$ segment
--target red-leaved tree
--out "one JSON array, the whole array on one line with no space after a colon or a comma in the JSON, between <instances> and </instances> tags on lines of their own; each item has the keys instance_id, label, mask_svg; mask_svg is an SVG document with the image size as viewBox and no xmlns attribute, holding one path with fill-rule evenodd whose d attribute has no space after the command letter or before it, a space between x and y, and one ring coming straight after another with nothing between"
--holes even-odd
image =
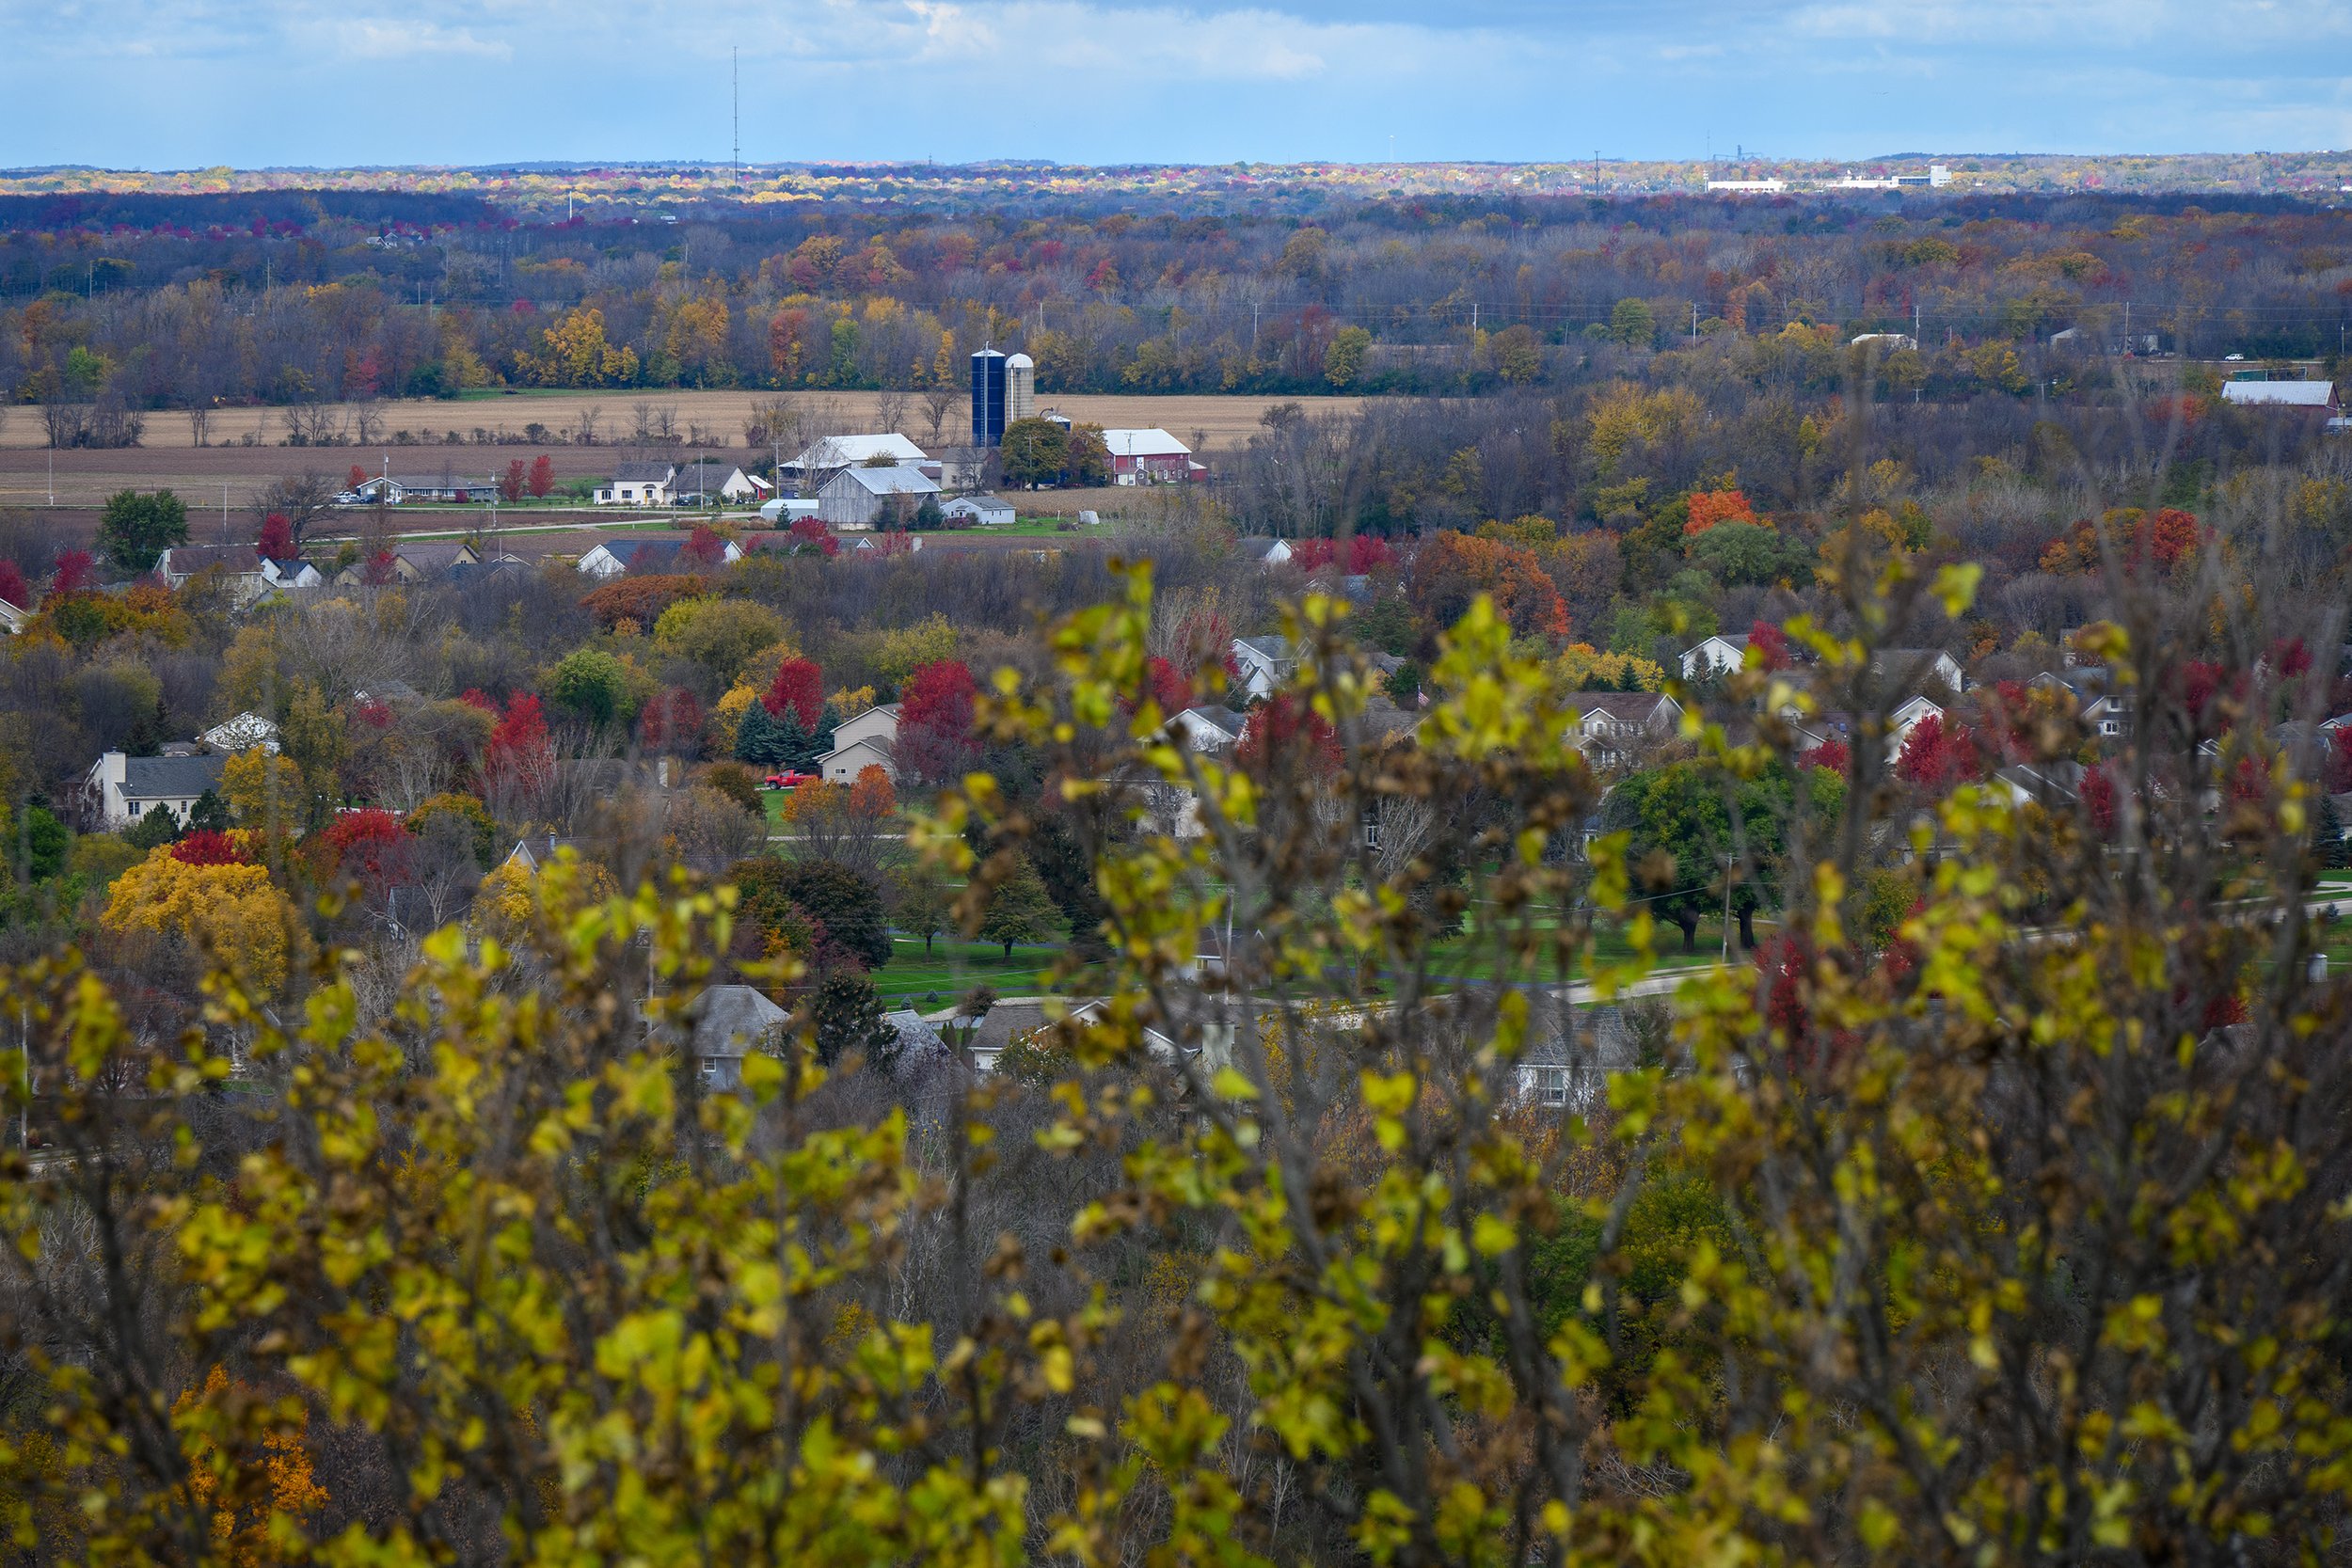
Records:
<instances>
[{"instance_id":1,"label":"red-leaved tree","mask_svg":"<svg viewBox=\"0 0 2352 1568\"><path fill-rule=\"evenodd\" d=\"M32 609L30 591L21 570L13 561L0 558L0 600L21 609Z\"/></svg>"},{"instance_id":2,"label":"red-leaved tree","mask_svg":"<svg viewBox=\"0 0 2352 1568\"><path fill-rule=\"evenodd\" d=\"M708 526L697 524L681 550L682 557L699 566L715 567L724 562L726 541Z\"/></svg>"},{"instance_id":3,"label":"red-leaved tree","mask_svg":"<svg viewBox=\"0 0 2352 1568\"><path fill-rule=\"evenodd\" d=\"M1775 671L1788 668L1793 661L1789 641L1786 634L1778 625L1758 619L1753 623L1748 633L1750 646L1758 649L1765 671Z\"/></svg>"},{"instance_id":4,"label":"red-leaved tree","mask_svg":"<svg viewBox=\"0 0 2352 1568\"><path fill-rule=\"evenodd\" d=\"M640 712L638 739L641 750L648 754L664 754L687 758L700 754L706 714L692 692L678 687L654 695Z\"/></svg>"},{"instance_id":5,"label":"red-leaved tree","mask_svg":"<svg viewBox=\"0 0 2352 1568\"><path fill-rule=\"evenodd\" d=\"M87 550L71 549L62 552L56 557L56 572L50 587L50 594L59 596L83 592L93 586L95 581L94 559Z\"/></svg>"},{"instance_id":6,"label":"red-leaved tree","mask_svg":"<svg viewBox=\"0 0 2352 1568\"><path fill-rule=\"evenodd\" d=\"M1327 778L1338 770L1343 755L1332 726L1305 701L1291 692L1279 692L1250 714L1234 752L1235 764L1262 779L1279 770L1314 778Z\"/></svg>"},{"instance_id":7,"label":"red-leaved tree","mask_svg":"<svg viewBox=\"0 0 2352 1568\"><path fill-rule=\"evenodd\" d=\"M535 458L530 468L527 483L529 494L535 499L543 499L550 493L554 484L554 471L551 456L542 453Z\"/></svg>"},{"instance_id":8,"label":"red-leaved tree","mask_svg":"<svg viewBox=\"0 0 2352 1568\"><path fill-rule=\"evenodd\" d=\"M355 490L365 482L368 477L365 469L359 465L355 463L349 468L347 476L347 488Z\"/></svg>"},{"instance_id":9,"label":"red-leaved tree","mask_svg":"<svg viewBox=\"0 0 2352 1568\"><path fill-rule=\"evenodd\" d=\"M829 558L838 555L839 543L820 520L813 516L802 516L794 519L787 531L793 542L791 552L797 554L814 550Z\"/></svg>"},{"instance_id":10,"label":"red-leaved tree","mask_svg":"<svg viewBox=\"0 0 2352 1568\"><path fill-rule=\"evenodd\" d=\"M554 761L552 743L538 696L527 692L511 696L485 751L482 771L486 796L496 815L509 819L535 813L553 780Z\"/></svg>"},{"instance_id":11,"label":"red-leaved tree","mask_svg":"<svg viewBox=\"0 0 2352 1568\"><path fill-rule=\"evenodd\" d=\"M409 857L418 840L405 831L399 816L387 810L371 808L339 814L312 841L317 867L324 879L356 879L367 892L375 893L406 879Z\"/></svg>"},{"instance_id":12,"label":"red-leaved tree","mask_svg":"<svg viewBox=\"0 0 2352 1568\"><path fill-rule=\"evenodd\" d=\"M957 777L976 762L978 751L973 729L977 683L970 670L961 660L947 659L928 664L915 671L902 689L895 756L902 776L935 783Z\"/></svg>"},{"instance_id":13,"label":"red-leaved tree","mask_svg":"<svg viewBox=\"0 0 2352 1568\"><path fill-rule=\"evenodd\" d=\"M231 834L215 830L198 830L186 833L171 847L170 857L183 863L199 866L243 863L249 858Z\"/></svg>"},{"instance_id":14,"label":"red-leaved tree","mask_svg":"<svg viewBox=\"0 0 2352 1568\"><path fill-rule=\"evenodd\" d=\"M1801 753L1798 760L1801 768L1826 768L1842 777L1850 770L1851 755L1848 746L1841 740L1832 737Z\"/></svg>"},{"instance_id":15,"label":"red-leaved tree","mask_svg":"<svg viewBox=\"0 0 2352 1568\"><path fill-rule=\"evenodd\" d=\"M1930 714L1913 726L1898 756L1895 770L1899 779L1939 797L1964 782L1981 777L1982 764L1978 746L1963 726L1947 723L1942 715Z\"/></svg>"},{"instance_id":16,"label":"red-leaved tree","mask_svg":"<svg viewBox=\"0 0 2352 1568\"><path fill-rule=\"evenodd\" d=\"M526 491L527 483L526 465L521 458L512 459L498 482L498 488L501 499L511 503L519 500Z\"/></svg>"},{"instance_id":17,"label":"red-leaved tree","mask_svg":"<svg viewBox=\"0 0 2352 1568\"><path fill-rule=\"evenodd\" d=\"M291 520L285 514L272 513L265 516L255 546L258 555L273 561L291 559L294 555L295 548Z\"/></svg>"},{"instance_id":18,"label":"red-leaved tree","mask_svg":"<svg viewBox=\"0 0 2352 1568\"><path fill-rule=\"evenodd\" d=\"M815 731L822 707L822 676L819 665L806 658L791 657L781 662L769 690L761 700L771 716L781 719L788 707L795 713L804 730Z\"/></svg>"}]
</instances>

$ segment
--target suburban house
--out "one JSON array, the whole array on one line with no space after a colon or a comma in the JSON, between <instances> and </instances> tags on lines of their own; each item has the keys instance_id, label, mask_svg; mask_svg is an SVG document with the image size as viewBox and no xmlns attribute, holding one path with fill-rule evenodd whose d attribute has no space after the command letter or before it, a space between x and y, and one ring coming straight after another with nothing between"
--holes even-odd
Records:
<instances>
[{"instance_id":1,"label":"suburban house","mask_svg":"<svg viewBox=\"0 0 2352 1568\"><path fill-rule=\"evenodd\" d=\"M1524 1102L1569 1111L1593 1106L1605 1096L1610 1073L1628 1071L1640 1066L1640 1046L1620 1006L1590 1006L1567 1009L1565 1021L1531 1035L1516 1064L1517 1092Z\"/></svg>"},{"instance_id":2,"label":"suburban house","mask_svg":"<svg viewBox=\"0 0 2352 1568\"><path fill-rule=\"evenodd\" d=\"M400 544L391 549L389 566L390 580L411 583L446 577L459 566L478 563L479 556L470 545L465 542L423 541ZM337 575L335 582L347 587L369 581L368 562L355 562Z\"/></svg>"},{"instance_id":3,"label":"suburban house","mask_svg":"<svg viewBox=\"0 0 2352 1568\"><path fill-rule=\"evenodd\" d=\"M942 508L943 515L951 522L961 518L980 526L996 526L1011 524L1016 521L1015 508L1009 503L992 495L973 495L947 501Z\"/></svg>"},{"instance_id":4,"label":"suburban house","mask_svg":"<svg viewBox=\"0 0 2352 1568\"><path fill-rule=\"evenodd\" d=\"M1872 663L1872 673L1892 678L1899 690L1940 689L1956 696L1964 690L1964 671L1951 654L1936 649L1889 647L1879 650Z\"/></svg>"},{"instance_id":5,"label":"suburban house","mask_svg":"<svg viewBox=\"0 0 2352 1568\"><path fill-rule=\"evenodd\" d=\"M2222 394L2225 402L2233 405L2298 408L2330 412L2334 404L2334 383L2327 380L2234 380L2222 384Z\"/></svg>"},{"instance_id":6,"label":"suburban house","mask_svg":"<svg viewBox=\"0 0 2352 1568\"><path fill-rule=\"evenodd\" d=\"M838 469L818 491L819 519L834 529L870 529L888 521L911 515L926 497L935 498L941 494L939 483L916 467L903 464L887 467L854 467Z\"/></svg>"},{"instance_id":7,"label":"suburban house","mask_svg":"<svg viewBox=\"0 0 2352 1568\"><path fill-rule=\"evenodd\" d=\"M30 611L5 599L0 599L0 627L11 635L21 634L30 617Z\"/></svg>"},{"instance_id":8,"label":"suburban house","mask_svg":"<svg viewBox=\"0 0 2352 1568\"><path fill-rule=\"evenodd\" d=\"M1594 769L1616 769L1638 766L1650 748L1674 734L1683 709L1673 698L1657 692L1582 692L1574 699L1582 713L1573 741Z\"/></svg>"},{"instance_id":9,"label":"suburban house","mask_svg":"<svg viewBox=\"0 0 2352 1568\"><path fill-rule=\"evenodd\" d=\"M1109 456L1113 483L1123 485L1190 481L1207 473L1205 467L1192 459L1190 449L1164 429L1106 429L1102 436Z\"/></svg>"},{"instance_id":10,"label":"suburban house","mask_svg":"<svg viewBox=\"0 0 2352 1568\"><path fill-rule=\"evenodd\" d=\"M550 832L542 836L520 838L502 864L518 864L527 872L535 874L541 867L554 859L559 851L568 847L577 851L577 841Z\"/></svg>"},{"instance_id":11,"label":"suburban house","mask_svg":"<svg viewBox=\"0 0 2352 1568\"><path fill-rule=\"evenodd\" d=\"M278 589L320 587L326 580L313 565L297 558L276 560L262 557L253 545L167 546L159 556L154 574L168 587L177 590L192 578L208 572L219 572L233 587L240 605Z\"/></svg>"},{"instance_id":12,"label":"suburban house","mask_svg":"<svg viewBox=\"0 0 2352 1568\"><path fill-rule=\"evenodd\" d=\"M819 776L831 783L852 783L866 766L877 766L896 780L894 751L899 714L898 704L878 705L837 723L834 732L835 748L817 760Z\"/></svg>"},{"instance_id":13,"label":"suburban house","mask_svg":"<svg viewBox=\"0 0 2352 1568\"><path fill-rule=\"evenodd\" d=\"M718 488L717 494L724 500L739 503L764 501L773 494L773 485L768 481L737 467Z\"/></svg>"},{"instance_id":14,"label":"suburban house","mask_svg":"<svg viewBox=\"0 0 2352 1568\"><path fill-rule=\"evenodd\" d=\"M1278 635L1234 639L1230 652L1239 667L1242 692L1247 699L1265 698L1289 679L1298 661L1286 638Z\"/></svg>"},{"instance_id":15,"label":"suburban house","mask_svg":"<svg viewBox=\"0 0 2352 1568\"><path fill-rule=\"evenodd\" d=\"M2106 739L2120 739L2131 734L2131 712L2128 699L2112 694L2101 694L2082 710L2082 718L2094 733ZM2331 720L2323 729L2332 726Z\"/></svg>"},{"instance_id":16,"label":"suburban house","mask_svg":"<svg viewBox=\"0 0 2352 1568\"><path fill-rule=\"evenodd\" d=\"M595 503L601 505L665 506L671 504L678 471L675 464L663 461L630 462L618 465L612 480L594 491Z\"/></svg>"},{"instance_id":17,"label":"suburban house","mask_svg":"<svg viewBox=\"0 0 2352 1568\"><path fill-rule=\"evenodd\" d=\"M683 555L691 536L673 534L644 534L607 539L580 557L577 569L583 574L606 579L628 573L664 573L692 570L698 562ZM723 541L718 563L731 564L742 558L742 549L732 541Z\"/></svg>"},{"instance_id":18,"label":"suburban house","mask_svg":"<svg viewBox=\"0 0 2352 1568\"><path fill-rule=\"evenodd\" d=\"M999 998L976 1021L955 1006L929 1015L927 1020L943 1037L969 1032L963 1049L979 1073L993 1072L1003 1053L1014 1043L1041 1037L1065 1019L1084 1026L1097 1016L1104 1005L1099 1000L1071 1001L1057 997L1033 996ZM1181 1032L1192 1036L1195 1043L1187 1047L1164 1027L1145 1026L1143 1045L1151 1055L1167 1061L1197 1054L1204 1070L1230 1066L1237 1024L1205 1021ZM1254 1028L1254 1022L1245 1016L1243 1026Z\"/></svg>"},{"instance_id":19,"label":"suburban house","mask_svg":"<svg viewBox=\"0 0 2352 1568\"><path fill-rule=\"evenodd\" d=\"M1745 636L1712 635L1681 654L1680 658L1682 679L1688 680L1703 679L1713 674L1738 672L1742 666L1749 639Z\"/></svg>"},{"instance_id":20,"label":"suburban house","mask_svg":"<svg viewBox=\"0 0 2352 1568\"><path fill-rule=\"evenodd\" d=\"M1170 722L1173 728L1181 731L1185 744L1193 751L1205 753L1223 753L1238 743L1246 727L1248 715L1226 708L1194 707L1178 714Z\"/></svg>"},{"instance_id":21,"label":"suburban house","mask_svg":"<svg viewBox=\"0 0 2352 1568\"><path fill-rule=\"evenodd\" d=\"M197 736L204 747L215 753L237 753L258 746L272 753L279 752L279 727L266 716L246 710L202 732Z\"/></svg>"},{"instance_id":22,"label":"suburban house","mask_svg":"<svg viewBox=\"0 0 2352 1568\"><path fill-rule=\"evenodd\" d=\"M693 1022L690 1044L701 1084L706 1089L731 1090L741 1087L743 1060L754 1053L779 1053L787 1036L790 1014L751 985L721 985L705 989L690 1002L685 1014Z\"/></svg>"},{"instance_id":23,"label":"suburban house","mask_svg":"<svg viewBox=\"0 0 2352 1568\"><path fill-rule=\"evenodd\" d=\"M839 470L884 459L892 465L919 467L930 462L929 455L903 436L894 433L830 436L813 443L785 465L784 475L807 483L821 483Z\"/></svg>"},{"instance_id":24,"label":"suburban house","mask_svg":"<svg viewBox=\"0 0 2352 1568\"><path fill-rule=\"evenodd\" d=\"M1278 538L1246 537L1236 540L1236 547L1243 557L1264 568L1272 568L1289 562L1293 558L1293 550L1288 541Z\"/></svg>"},{"instance_id":25,"label":"suburban house","mask_svg":"<svg viewBox=\"0 0 2352 1568\"><path fill-rule=\"evenodd\" d=\"M1887 722L1887 754L1890 762L1899 756L1913 731L1929 717L1936 717L1940 721L1945 710L1941 705L1922 694L1908 699L1889 715Z\"/></svg>"},{"instance_id":26,"label":"suburban house","mask_svg":"<svg viewBox=\"0 0 2352 1568\"><path fill-rule=\"evenodd\" d=\"M87 774L86 791L90 811L106 830L131 827L159 804L184 825L197 800L206 791L218 789L226 758L217 754L204 754L132 757L118 750L103 753Z\"/></svg>"}]
</instances>

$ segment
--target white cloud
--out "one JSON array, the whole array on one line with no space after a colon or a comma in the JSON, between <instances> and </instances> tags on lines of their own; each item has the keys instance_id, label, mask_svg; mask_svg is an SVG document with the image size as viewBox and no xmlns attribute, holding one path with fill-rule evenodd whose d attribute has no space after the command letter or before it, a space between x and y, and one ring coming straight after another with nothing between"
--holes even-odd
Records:
<instances>
[{"instance_id":1,"label":"white cloud","mask_svg":"<svg viewBox=\"0 0 2352 1568\"><path fill-rule=\"evenodd\" d=\"M500 61L512 60L515 51L508 42L477 38L470 28L445 28L430 22L355 19L336 22L328 29L334 50L346 58L376 60L431 56L469 56Z\"/></svg>"}]
</instances>

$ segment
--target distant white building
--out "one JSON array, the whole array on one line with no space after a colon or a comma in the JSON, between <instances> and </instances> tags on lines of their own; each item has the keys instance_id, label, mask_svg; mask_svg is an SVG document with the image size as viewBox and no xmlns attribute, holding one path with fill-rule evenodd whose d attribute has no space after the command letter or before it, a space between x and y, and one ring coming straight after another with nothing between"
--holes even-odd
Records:
<instances>
[{"instance_id":1,"label":"distant white building","mask_svg":"<svg viewBox=\"0 0 2352 1568\"><path fill-rule=\"evenodd\" d=\"M1595 769L1613 769L1637 766L1651 747L1672 736L1683 710L1673 698L1658 692L1580 692L1572 699L1581 714L1573 743Z\"/></svg>"},{"instance_id":2,"label":"distant white building","mask_svg":"<svg viewBox=\"0 0 2352 1568\"><path fill-rule=\"evenodd\" d=\"M2265 381L2227 381L2222 388L2224 402L2240 406L2277 406L2326 410L2334 404L2334 384L2328 380Z\"/></svg>"},{"instance_id":3,"label":"distant white building","mask_svg":"<svg viewBox=\"0 0 2352 1568\"><path fill-rule=\"evenodd\" d=\"M772 494L773 486L769 481L749 473L741 467L736 467L719 487L717 492L721 498L731 502L745 503L763 501Z\"/></svg>"},{"instance_id":4,"label":"distant white building","mask_svg":"<svg viewBox=\"0 0 2352 1568\"><path fill-rule=\"evenodd\" d=\"M671 504L677 473L676 466L666 461L624 463L618 466L612 479L594 491L595 504L609 505L665 506Z\"/></svg>"},{"instance_id":5,"label":"distant white building","mask_svg":"<svg viewBox=\"0 0 2352 1568\"><path fill-rule=\"evenodd\" d=\"M829 436L813 443L785 464L787 475L821 482L836 471L884 458L893 464L920 466L930 460L925 452L904 436L891 433Z\"/></svg>"},{"instance_id":6,"label":"distant white building","mask_svg":"<svg viewBox=\"0 0 2352 1568\"><path fill-rule=\"evenodd\" d=\"M273 753L279 752L279 727L266 716L246 710L202 732L198 738L209 750L217 753L237 753L259 746Z\"/></svg>"},{"instance_id":7,"label":"distant white building","mask_svg":"<svg viewBox=\"0 0 2352 1568\"><path fill-rule=\"evenodd\" d=\"M1741 668L1749 640L1745 635L1711 635L1680 655L1681 677L1686 680L1703 679L1711 674L1734 673Z\"/></svg>"},{"instance_id":8,"label":"distant white building","mask_svg":"<svg viewBox=\"0 0 2352 1568\"><path fill-rule=\"evenodd\" d=\"M1250 700L1265 698L1288 681L1297 665L1296 656L1286 638L1278 635L1235 639L1230 650L1240 670L1242 695Z\"/></svg>"},{"instance_id":9,"label":"distant white building","mask_svg":"<svg viewBox=\"0 0 2352 1568\"><path fill-rule=\"evenodd\" d=\"M999 526L1011 524L1016 521L1015 509L1011 504L994 496L976 495L957 499L946 503L942 508L943 515L951 520L961 518L980 526Z\"/></svg>"}]
</instances>

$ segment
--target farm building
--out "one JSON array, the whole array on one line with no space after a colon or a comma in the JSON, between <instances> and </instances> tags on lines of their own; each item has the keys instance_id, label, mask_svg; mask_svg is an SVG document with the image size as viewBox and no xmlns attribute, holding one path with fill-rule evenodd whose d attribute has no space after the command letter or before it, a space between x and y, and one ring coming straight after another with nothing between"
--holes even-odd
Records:
<instances>
[{"instance_id":1,"label":"farm building","mask_svg":"<svg viewBox=\"0 0 2352 1568\"><path fill-rule=\"evenodd\" d=\"M2224 401L2235 405L2287 407L2327 410L2332 407L2334 400L2334 384L2327 380L2248 380L2226 382L2222 388Z\"/></svg>"},{"instance_id":2,"label":"farm building","mask_svg":"<svg viewBox=\"0 0 2352 1568\"><path fill-rule=\"evenodd\" d=\"M895 433L834 436L814 442L784 466L786 476L821 483L839 470L884 458L897 465L920 465L929 461L926 453L906 437Z\"/></svg>"},{"instance_id":3,"label":"farm building","mask_svg":"<svg viewBox=\"0 0 2352 1568\"><path fill-rule=\"evenodd\" d=\"M1102 436L1110 459L1113 482L1121 485L1190 481L1206 474L1205 467L1192 460L1190 449L1164 429L1106 429Z\"/></svg>"},{"instance_id":4,"label":"farm building","mask_svg":"<svg viewBox=\"0 0 2352 1568\"><path fill-rule=\"evenodd\" d=\"M818 489L818 518L829 526L839 529L870 529L900 513L910 515L926 497L935 498L941 493L939 483L909 464L887 467L858 467L840 469Z\"/></svg>"}]
</instances>

